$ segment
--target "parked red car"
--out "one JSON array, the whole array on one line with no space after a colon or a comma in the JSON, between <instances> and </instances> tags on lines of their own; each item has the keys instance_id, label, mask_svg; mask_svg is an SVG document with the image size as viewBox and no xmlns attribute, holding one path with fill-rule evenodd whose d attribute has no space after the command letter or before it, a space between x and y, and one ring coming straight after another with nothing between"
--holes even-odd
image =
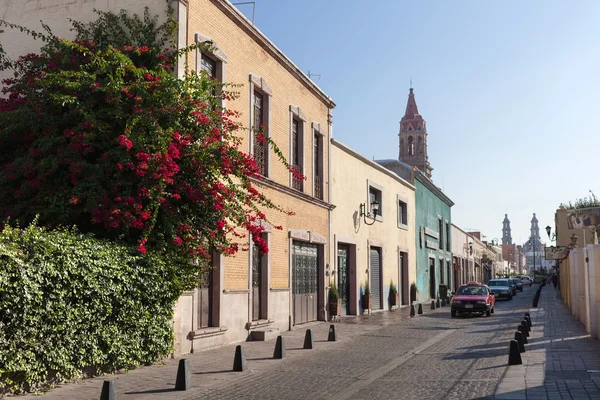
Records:
<instances>
[{"instance_id":1,"label":"parked red car","mask_svg":"<svg viewBox=\"0 0 600 400\"><path fill-rule=\"evenodd\" d=\"M494 313L495 307L495 298L487 286L476 282L470 282L460 287L452 299L451 306L451 317L455 317L459 313L485 313L487 317Z\"/></svg>"}]
</instances>

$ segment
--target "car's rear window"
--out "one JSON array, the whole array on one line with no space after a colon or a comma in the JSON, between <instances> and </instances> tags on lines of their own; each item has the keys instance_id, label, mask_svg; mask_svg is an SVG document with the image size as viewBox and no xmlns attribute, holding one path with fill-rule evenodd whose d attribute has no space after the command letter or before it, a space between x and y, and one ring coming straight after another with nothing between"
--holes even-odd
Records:
<instances>
[{"instance_id":1,"label":"car's rear window","mask_svg":"<svg viewBox=\"0 0 600 400\"><path fill-rule=\"evenodd\" d=\"M508 286L508 281L506 280L490 280L487 285L490 286Z\"/></svg>"},{"instance_id":2,"label":"car's rear window","mask_svg":"<svg viewBox=\"0 0 600 400\"><path fill-rule=\"evenodd\" d=\"M461 286L458 291L459 296L460 295L486 295L488 294L487 289L483 286Z\"/></svg>"}]
</instances>

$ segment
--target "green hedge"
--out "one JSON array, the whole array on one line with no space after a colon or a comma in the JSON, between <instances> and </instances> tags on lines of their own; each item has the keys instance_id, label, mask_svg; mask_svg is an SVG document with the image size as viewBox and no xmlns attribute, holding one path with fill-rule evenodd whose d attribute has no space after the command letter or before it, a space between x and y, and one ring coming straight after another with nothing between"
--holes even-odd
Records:
<instances>
[{"instance_id":1,"label":"green hedge","mask_svg":"<svg viewBox=\"0 0 600 400\"><path fill-rule=\"evenodd\" d=\"M155 362L171 352L173 337L171 321L174 303L182 291L193 284L191 276L185 277L180 263L158 254L143 255L134 249L77 233L75 229L46 230L33 226L23 229L7 226L0 232L0 393L7 390L14 392L34 391L53 383L80 377L83 369L92 369L92 373L103 373Z\"/></svg>"}]
</instances>

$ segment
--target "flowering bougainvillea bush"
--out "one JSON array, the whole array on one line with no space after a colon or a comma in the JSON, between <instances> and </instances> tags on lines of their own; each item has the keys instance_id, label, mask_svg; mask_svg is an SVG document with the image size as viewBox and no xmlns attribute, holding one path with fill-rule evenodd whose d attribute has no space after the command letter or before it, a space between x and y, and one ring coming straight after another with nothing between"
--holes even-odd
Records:
<instances>
[{"instance_id":1,"label":"flowering bougainvillea bush","mask_svg":"<svg viewBox=\"0 0 600 400\"><path fill-rule=\"evenodd\" d=\"M173 342L172 319L173 304L187 283L181 280L181 263L171 257L161 257L157 250L142 254L132 246L121 245L107 239L98 239L89 234L81 234L72 228L46 229L31 225L24 230L6 223L0 234L0 358L0 398L4 392L36 391L53 383L80 377L84 369L92 374L132 368L140 364L152 363L170 354Z\"/></svg>"},{"instance_id":2,"label":"flowering bougainvillea bush","mask_svg":"<svg viewBox=\"0 0 600 400\"><path fill-rule=\"evenodd\" d=\"M90 24L72 23L78 37L73 41L56 38L50 32L40 33L5 24L25 31L46 42L39 54L28 54L13 62L2 56L0 68L14 70L14 77L3 82L5 98L0 101L0 213L26 225L38 214L41 226L76 225L81 231L136 245L142 254L151 248L167 248L200 259L207 259L211 248L230 256L238 251L248 233L264 253L269 250L260 235L263 228L259 222L267 219L261 210L280 208L257 190L253 183L261 178L253 156L240 150L238 114L220 106L222 99L233 100L237 95L234 86L216 82L204 73L186 71L185 79L178 79L174 71L178 58L208 44L198 44L176 52L171 48L176 26L171 17L162 25L146 11L145 17L99 12L98 20ZM259 131L258 139L268 142L283 163L290 168L275 144Z\"/></svg>"}]
</instances>

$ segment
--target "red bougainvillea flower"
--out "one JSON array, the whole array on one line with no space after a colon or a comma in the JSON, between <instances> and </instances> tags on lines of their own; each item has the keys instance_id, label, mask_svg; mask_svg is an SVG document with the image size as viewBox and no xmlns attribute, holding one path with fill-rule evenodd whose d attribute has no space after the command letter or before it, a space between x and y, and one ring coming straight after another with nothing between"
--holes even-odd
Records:
<instances>
[{"instance_id":1,"label":"red bougainvillea flower","mask_svg":"<svg viewBox=\"0 0 600 400\"><path fill-rule=\"evenodd\" d=\"M212 248L230 256L243 249L248 235L263 254L268 252L268 245L261 235L268 210L289 212L275 204L254 186L262 178L255 159L240 148L243 133L240 113L222 108L219 99L235 100L237 95L228 84L221 84L202 74L190 72L183 80L171 73L179 55L157 39L133 39L126 45L111 46L106 37L100 37L99 29L86 29L77 24L78 41L58 40L50 36L39 54L30 54L3 66L16 71L16 76L4 81L0 106L0 211L26 224L39 214L39 224L51 226L76 224L81 231L134 245L141 252L167 249L188 258L210 258ZM296 179L306 179L297 169L291 167L262 125L256 133L257 140L266 143ZM208 50L204 44L189 46L188 51Z\"/></svg>"}]
</instances>

